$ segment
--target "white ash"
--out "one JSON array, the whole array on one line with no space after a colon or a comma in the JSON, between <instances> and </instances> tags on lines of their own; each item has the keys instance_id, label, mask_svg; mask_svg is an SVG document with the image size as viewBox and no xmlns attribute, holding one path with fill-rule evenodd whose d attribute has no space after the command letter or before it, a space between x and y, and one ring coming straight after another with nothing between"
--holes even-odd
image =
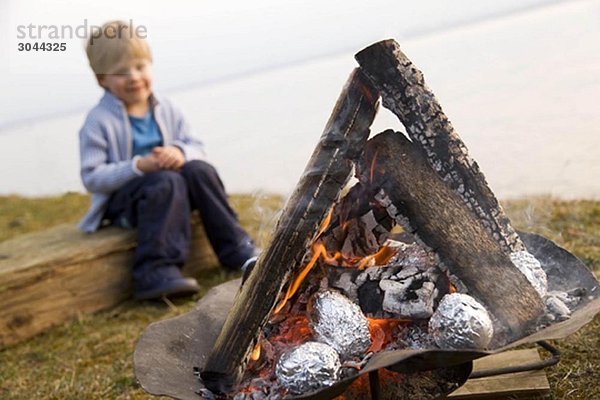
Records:
<instances>
[{"instance_id":1,"label":"white ash","mask_svg":"<svg viewBox=\"0 0 600 400\"><path fill-rule=\"evenodd\" d=\"M233 398L233 400L282 400L284 396L281 385L267 377L256 377L248 381L244 382L244 390L239 391ZM206 400L223 400L223 396L214 396L211 398L204 397L204 393L200 392L201 396Z\"/></svg>"},{"instance_id":2,"label":"white ash","mask_svg":"<svg viewBox=\"0 0 600 400\"><path fill-rule=\"evenodd\" d=\"M345 295L355 303L359 304L358 295L358 287L354 281L355 277L353 274L347 273L340 273L331 284L331 287L339 289L343 291ZM372 268L367 268L368 270Z\"/></svg>"},{"instance_id":3,"label":"white ash","mask_svg":"<svg viewBox=\"0 0 600 400\"><path fill-rule=\"evenodd\" d=\"M547 296L545 300L546 316L549 321L562 321L568 319L571 315L571 311L564 301L558 297L552 296Z\"/></svg>"},{"instance_id":4,"label":"white ash","mask_svg":"<svg viewBox=\"0 0 600 400\"><path fill-rule=\"evenodd\" d=\"M379 286L384 293L384 297L382 305L383 310L399 317L414 318L429 318L433 313L434 301L440 292L435 288L435 283L431 281L421 280L415 276L408 279L398 281L392 280L381 280ZM415 284L421 286L415 289Z\"/></svg>"},{"instance_id":5,"label":"white ash","mask_svg":"<svg viewBox=\"0 0 600 400\"><path fill-rule=\"evenodd\" d=\"M576 288L566 291L549 291L545 299L545 324L549 324L566 320L566 319L570 318L572 311L575 310L582 300L587 295L587 291L583 288Z\"/></svg>"},{"instance_id":6,"label":"white ash","mask_svg":"<svg viewBox=\"0 0 600 400\"><path fill-rule=\"evenodd\" d=\"M253 380L250 386L252 386L252 390L250 392L242 391L237 393L233 398L233 400L281 400L285 397L275 391L280 387L277 385L270 387L267 386L270 382L263 383L261 388L254 388L254 383L258 380ZM216 400L216 397L208 398L204 397L204 393L200 395L206 400Z\"/></svg>"},{"instance_id":7,"label":"white ash","mask_svg":"<svg viewBox=\"0 0 600 400\"><path fill-rule=\"evenodd\" d=\"M547 297L554 297L558 299L562 302L572 311L581 301L586 291L578 288L568 291L570 292L560 291L550 291L547 293Z\"/></svg>"},{"instance_id":8,"label":"white ash","mask_svg":"<svg viewBox=\"0 0 600 400\"><path fill-rule=\"evenodd\" d=\"M317 292L311 299L309 313L311 327L315 334L315 339L320 342L326 343L338 352L342 360L364 356L371 344L368 321L358 305L337 291L328 290Z\"/></svg>"},{"instance_id":9,"label":"white ash","mask_svg":"<svg viewBox=\"0 0 600 400\"><path fill-rule=\"evenodd\" d=\"M208 400L216 400L216 397L213 392L206 388L202 388L196 393L199 394L203 399ZM239 394L234 397L235 400L242 400L237 398Z\"/></svg>"},{"instance_id":10,"label":"white ash","mask_svg":"<svg viewBox=\"0 0 600 400\"><path fill-rule=\"evenodd\" d=\"M388 265L397 265L414 266L418 268L422 271L428 270L431 267L438 267L440 262L438 256L426 246L416 243L411 243L409 244L397 241L389 240L388 245L398 250L394 257L389 261Z\"/></svg>"},{"instance_id":11,"label":"white ash","mask_svg":"<svg viewBox=\"0 0 600 400\"><path fill-rule=\"evenodd\" d=\"M360 306L363 312L371 317L380 318L405 318L416 319L429 318L433 312L434 305L448 289L446 279L435 263L436 259L433 254L414 244L410 245L398 242L391 244L401 249L397 255L392 258L386 266L370 267L362 271L344 268L336 268L331 270L329 274L332 287L339 289L352 301Z\"/></svg>"},{"instance_id":12,"label":"white ash","mask_svg":"<svg viewBox=\"0 0 600 400\"><path fill-rule=\"evenodd\" d=\"M493 323L485 307L478 302L472 297L468 295L459 293L453 293L444 296L429 322L429 331L436 343L441 348L458 349L481 349L486 348L492 339L494 334Z\"/></svg>"},{"instance_id":13,"label":"white ash","mask_svg":"<svg viewBox=\"0 0 600 400\"><path fill-rule=\"evenodd\" d=\"M419 325L415 324L407 327L401 335L399 335L398 345L400 345L400 348L405 348L418 350L434 348L437 347L432 337L429 333L426 326L424 328Z\"/></svg>"},{"instance_id":14,"label":"white ash","mask_svg":"<svg viewBox=\"0 0 600 400\"><path fill-rule=\"evenodd\" d=\"M280 358L276 366L276 376L280 384L286 388L292 394L302 394L327 387L331 386L339 380L341 364L338 354L332 347L326 344L317 342L306 342L291 351L284 353Z\"/></svg>"},{"instance_id":15,"label":"white ash","mask_svg":"<svg viewBox=\"0 0 600 400\"><path fill-rule=\"evenodd\" d=\"M372 210L358 218L354 219L349 222L347 227L341 229L346 231L344 241L341 247L342 254L346 256L362 256L374 253L385 241L389 233L378 223Z\"/></svg>"},{"instance_id":16,"label":"white ash","mask_svg":"<svg viewBox=\"0 0 600 400\"><path fill-rule=\"evenodd\" d=\"M385 242L389 238L390 234L389 229L393 228L394 222L384 210L377 210L371 209L359 216L346 215L343 211L344 207L359 207L355 204L348 205L346 200L348 196L353 197L354 187L348 195L338 203L334 209L332 220L337 222L332 223L328 229L328 233L323 236L322 240L326 248L339 250L345 258L362 257L375 253Z\"/></svg>"},{"instance_id":17,"label":"white ash","mask_svg":"<svg viewBox=\"0 0 600 400\"><path fill-rule=\"evenodd\" d=\"M518 251L510 254L510 258L514 265L523 273L534 288L542 298L545 297L548 289L547 276L540 263L532 254L526 251Z\"/></svg>"},{"instance_id":18,"label":"white ash","mask_svg":"<svg viewBox=\"0 0 600 400\"><path fill-rule=\"evenodd\" d=\"M559 321L563 321L571 317L571 310L575 309L581 300L581 295L585 292L580 290L576 290L570 293L556 290L547 293L545 301L546 309L546 319L550 322Z\"/></svg>"},{"instance_id":19,"label":"white ash","mask_svg":"<svg viewBox=\"0 0 600 400\"><path fill-rule=\"evenodd\" d=\"M411 226L408 218L402 214L400 212L383 189L379 189L381 190L374 196L374 200L381 206L385 209L388 215L399 225L405 229L405 231L412 233L415 231Z\"/></svg>"}]
</instances>

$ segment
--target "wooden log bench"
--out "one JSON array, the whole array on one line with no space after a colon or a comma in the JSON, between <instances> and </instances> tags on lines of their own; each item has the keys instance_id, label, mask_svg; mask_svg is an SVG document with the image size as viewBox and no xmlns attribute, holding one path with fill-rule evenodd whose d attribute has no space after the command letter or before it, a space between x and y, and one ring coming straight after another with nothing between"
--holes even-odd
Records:
<instances>
[{"instance_id":1,"label":"wooden log bench","mask_svg":"<svg viewBox=\"0 0 600 400\"><path fill-rule=\"evenodd\" d=\"M469 379L466 384L448 396L449 400L541 400L552 398L550 386L544 370L533 370L531 371L520 372L475 379ZM473 367L474 372L498 368L513 367L539 361L540 359L537 349L531 348L527 349L512 350L475 360Z\"/></svg>"},{"instance_id":2,"label":"wooden log bench","mask_svg":"<svg viewBox=\"0 0 600 400\"><path fill-rule=\"evenodd\" d=\"M28 234L0 243L0 296L2 303L0 310L0 349L24 340L82 314L91 313L114 306L131 296L131 266L137 239L134 231L112 227L104 228L93 234L80 233L73 224L64 224L44 231ZM184 268L184 275L198 277L203 269L219 264L213 253L200 223L193 223L193 243L188 261Z\"/></svg>"}]
</instances>

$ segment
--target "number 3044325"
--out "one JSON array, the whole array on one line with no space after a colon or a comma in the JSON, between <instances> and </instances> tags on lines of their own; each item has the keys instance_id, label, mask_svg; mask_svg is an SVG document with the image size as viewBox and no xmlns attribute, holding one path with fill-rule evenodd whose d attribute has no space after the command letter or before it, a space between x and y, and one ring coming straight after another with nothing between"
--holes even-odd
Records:
<instances>
[{"instance_id":1,"label":"number 3044325","mask_svg":"<svg viewBox=\"0 0 600 400\"><path fill-rule=\"evenodd\" d=\"M51 42L19 42L17 47L18 51L48 51L48 52L52 51L56 52L61 51L66 51L66 43L62 42L61 43Z\"/></svg>"}]
</instances>

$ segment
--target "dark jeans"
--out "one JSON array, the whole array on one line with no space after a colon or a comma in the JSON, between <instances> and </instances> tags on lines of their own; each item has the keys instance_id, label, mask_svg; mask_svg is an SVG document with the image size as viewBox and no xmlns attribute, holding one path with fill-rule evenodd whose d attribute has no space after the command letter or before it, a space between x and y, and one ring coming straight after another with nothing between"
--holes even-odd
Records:
<instances>
[{"instance_id":1,"label":"dark jeans","mask_svg":"<svg viewBox=\"0 0 600 400\"><path fill-rule=\"evenodd\" d=\"M222 265L231 269L239 268L249 258L254 255L255 250L252 240L239 224L237 216L228 202L224 187L215 169L208 163L198 160L185 163L181 171L162 171L146 174L129 182L111 196L105 216L115 224L125 227L138 227L138 244L135 255L133 270L134 281L142 278L145 274L164 266L182 266L189 252L191 236L190 214L192 210L198 210L209 240Z\"/></svg>"}]
</instances>

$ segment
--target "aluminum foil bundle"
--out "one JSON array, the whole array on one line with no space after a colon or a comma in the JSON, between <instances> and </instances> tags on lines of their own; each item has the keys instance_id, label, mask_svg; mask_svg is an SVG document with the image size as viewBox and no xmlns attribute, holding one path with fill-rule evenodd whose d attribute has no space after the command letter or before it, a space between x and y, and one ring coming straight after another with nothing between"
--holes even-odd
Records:
<instances>
[{"instance_id":1,"label":"aluminum foil bundle","mask_svg":"<svg viewBox=\"0 0 600 400\"><path fill-rule=\"evenodd\" d=\"M532 254L526 251L519 251L510 254L510 258L514 265L523 273L534 288L542 298L546 296L548 287L547 280L547 276L540 263Z\"/></svg>"},{"instance_id":2,"label":"aluminum foil bundle","mask_svg":"<svg viewBox=\"0 0 600 400\"><path fill-rule=\"evenodd\" d=\"M458 349L484 349L490 342L493 336L494 331L492 321L486 309L482 305L469 295L457 293L444 295L437 309L432 316L429 322L429 330L434 339L435 343L441 348Z\"/></svg>"},{"instance_id":3,"label":"aluminum foil bundle","mask_svg":"<svg viewBox=\"0 0 600 400\"><path fill-rule=\"evenodd\" d=\"M337 352L330 346L326 344L317 342L307 342L292 350L285 353L281 356L276 366L276 375L280 384L287 388L290 393L295 394L301 394L333 385L339 380L341 364Z\"/></svg>"},{"instance_id":4,"label":"aluminum foil bundle","mask_svg":"<svg viewBox=\"0 0 600 400\"><path fill-rule=\"evenodd\" d=\"M371 344L369 324L360 307L339 292L328 290L316 293L311 300L310 314L311 326L315 334L315 339L329 345L337 351L342 360L364 356Z\"/></svg>"}]
</instances>

